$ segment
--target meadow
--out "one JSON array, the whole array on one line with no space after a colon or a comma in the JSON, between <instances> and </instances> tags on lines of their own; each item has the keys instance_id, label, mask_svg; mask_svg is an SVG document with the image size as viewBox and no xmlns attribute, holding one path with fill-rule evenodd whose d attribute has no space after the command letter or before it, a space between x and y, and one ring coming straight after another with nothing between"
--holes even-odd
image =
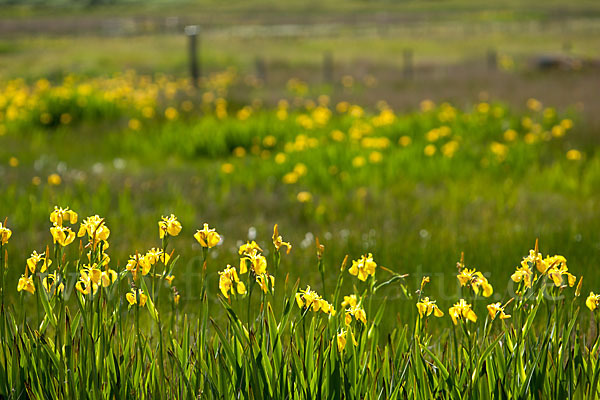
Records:
<instances>
[{"instance_id":1,"label":"meadow","mask_svg":"<svg viewBox=\"0 0 600 400\"><path fill-rule=\"evenodd\" d=\"M136 1L26 2L2 6L0 21L0 398L233 398L258 399L451 398L586 399L599 397L600 262L600 170L597 60L599 8L595 1L506 2L497 6L459 0L441 2L276 2L148 1L142 13ZM200 24L201 79L195 86L188 77L187 38L179 31L188 23ZM564 61L557 69L540 70L541 55ZM406 70L406 50L414 57L411 71Z\"/></svg>"},{"instance_id":2,"label":"meadow","mask_svg":"<svg viewBox=\"0 0 600 400\"><path fill-rule=\"evenodd\" d=\"M396 113L384 100L371 109L343 100L335 102L296 77L286 82L286 96L270 107L257 98L243 104L229 93L257 84L232 69L211 75L197 91L187 79L142 75L131 71L109 77L68 76L60 82L13 80L2 82L2 164L3 256L2 393L9 397L127 397L134 394L141 397L350 398L428 398L432 396L478 398L596 397L598 389L597 296L600 278L592 266L598 261L597 199L600 182L600 159L581 129L578 112L558 110L531 97L520 111L499 102L478 101L465 108L424 99L413 112ZM344 78L345 90L366 90L363 82Z\"/></svg>"}]
</instances>

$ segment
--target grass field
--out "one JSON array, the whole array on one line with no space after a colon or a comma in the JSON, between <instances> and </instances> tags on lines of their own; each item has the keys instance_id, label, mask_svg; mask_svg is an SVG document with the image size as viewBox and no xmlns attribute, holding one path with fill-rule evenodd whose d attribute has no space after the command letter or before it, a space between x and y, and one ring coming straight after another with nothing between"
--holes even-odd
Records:
<instances>
[{"instance_id":1,"label":"grass field","mask_svg":"<svg viewBox=\"0 0 600 400\"><path fill-rule=\"evenodd\" d=\"M141 23L135 3L86 9L57 2L44 6L22 5L3 8L0 47L0 228L1 304L0 397L7 398L369 398L597 398L600 394L598 290L600 165L596 57L598 6L593 2L512 4L509 12L459 0L444 2L386 2L276 3L150 3ZM185 16L179 23L210 21L201 42L204 77L196 89L187 77L186 37L156 32L166 9ZM539 72L531 55L557 52L586 62L571 68ZM117 14L149 31L108 37L103 24ZM413 48L416 62L412 77L403 74L402 51ZM269 36L279 28L302 25L306 36ZM323 53L330 51L335 59L332 80L323 77ZM490 48L498 49L498 67L487 67L485 55ZM257 71L256 57L265 59L266 71ZM56 212L55 205L76 212ZM39 26L23 34L22 27Z\"/></svg>"}]
</instances>

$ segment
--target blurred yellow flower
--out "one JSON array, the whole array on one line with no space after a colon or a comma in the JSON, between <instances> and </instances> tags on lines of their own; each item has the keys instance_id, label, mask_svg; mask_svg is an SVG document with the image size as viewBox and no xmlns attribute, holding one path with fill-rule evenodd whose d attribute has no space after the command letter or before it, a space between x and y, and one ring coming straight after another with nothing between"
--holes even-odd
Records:
<instances>
[{"instance_id":1,"label":"blurred yellow flower","mask_svg":"<svg viewBox=\"0 0 600 400\"><path fill-rule=\"evenodd\" d=\"M573 161L577 161L582 159L582 153L578 150L574 149L570 149L572 150L567 151L566 156L567 159Z\"/></svg>"},{"instance_id":2,"label":"blurred yellow flower","mask_svg":"<svg viewBox=\"0 0 600 400\"><path fill-rule=\"evenodd\" d=\"M406 147L408 146L412 143L412 139L408 136L403 136L399 138L399 143L402 147Z\"/></svg>"},{"instance_id":3,"label":"blurred yellow flower","mask_svg":"<svg viewBox=\"0 0 600 400\"><path fill-rule=\"evenodd\" d=\"M518 135L517 132L513 129L508 129L504 132L503 136L505 141L510 142L515 141Z\"/></svg>"},{"instance_id":4,"label":"blurred yellow flower","mask_svg":"<svg viewBox=\"0 0 600 400\"><path fill-rule=\"evenodd\" d=\"M200 243L202 247L211 248L215 246L220 242L221 238L219 234L217 233L215 229L209 229L208 223L204 223L203 230L198 230L194 236L195 239Z\"/></svg>"},{"instance_id":5,"label":"blurred yellow flower","mask_svg":"<svg viewBox=\"0 0 600 400\"><path fill-rule=\"evenodd\" d=\"M383 156L381 152L375 151L374 151L369 154L369 162L374 163L378 163L382 161L383 160Z\"/></svg>"},{"instance_id":6,"label":"blurred yellow flower","mask_svg":"<svg viewBox=\"0 0 600 400\"><path fill-rule=\"evenodd\" d=\"M221 167L221 171L226 174L230 174L234 172L235 168L233 164L229 163L223 163Z\"/></svg>"},{"instance_id":7,"label":"blurred yellow flower","mask_svg":"<svg viewBox=\"0 0 600 400\"><path fill-rule=\"evenodd\" d=\"M178 112L175 108L171 107L169 107L165 109L165 117L169 120L173 120L177 118L178 116Z\"/></svg>"},{"instance_id":8,"label":"blurred yellow flower","mask_svg":"<svg viewBox=\"0 0 600 400\"><path fill-rule=\"evenodd\" d=\"M302 191L297 194L297 200L302 203L310 202L312 199L312 195L310 192L304 191Z\"/></svg>"},{"instance_id":9,"label":"blurred yellow flower","mask_svg":"<svg viewBox=\"0 0 600 400\"><path fill-rule=\"evenodd\" d=\"M434 155L436 153L437 149L435 145L431 144L428 144L424 149L424 154L429 157Z\"/></svg>"},{"instance_id":10,"label":"blurred yellow flower","mask_svg":"<svg viewBox=\"0 0 600 400\"><path fill-rule=\"evenodd\" d=\"M172 214L168 217L162 217L162 220L158 222L159 230L159 239L163 239L165 235L172 236L177 236L180 232L182 228L181 223L177 219L177 217Z\"/></svg>"},{"instance_id":11,"label":"blurred yellow flower","mask_svg":"<svg viewBox=\"0 0 600 400\"><path fill-rule=\"evenodd\" d=\"M426 99L420 102L420 108L422 112L427 112L432 110L435 108L435 104L432 100Z\"/></svg>"},{"instance_id":12,"label":"blurred yellow flower","mask_svg":"<svg viewBox=\"0 0 600 400\"><path fill-rule=\"evenodd\" d=\"M48 184L55 186L59 185L63 182L59 174L54 173L50 175L49 175L47 180L48 182Z\"/></svg>"},{"instance_id":13,"label":"blurred yellow flower","mask_svg":"<svg viewBox=\"0 0 600 400\"><path fill-rule=\"evenodd\" d=\"M140 129L141 127L141 123L138 119L134 118L129 120L128 125L129 129L136 131Z\"/></svg>"},{"instance_id":14,"label":"blurred yellow flower","mask_svg":"<svg viewBox=\"0 0 600 400\"><path fill-rule=\"evenodd\" d=\"M362 156L357 156L353 158L352 163L352 164L355 168L359 168L365 165L366 163L366 161L364 157Z\"/></svg>"},{"instance_id":15,"label":"blurred yellow flower","mask_svg":"<svg viewBox=\"0 0 600 400\"><path fill-rule=\"evenodd\" d=\"M19 160L15 157L14 156L9 159L9 165L12 167L17 167L19 164Z\"/></svg>"},{"instance_id":16,"label":"blurred yellow flower","mask_svg":"<svg viewBox=\"0 0 600 400\"><path fill-rule=\"evenodd\" d=\"M526 103L527 108L531 109L530 110L538 112L541 111L542 107L542 103L538 100L534 98L529 98Z\"/></svg>"}]
</instances>

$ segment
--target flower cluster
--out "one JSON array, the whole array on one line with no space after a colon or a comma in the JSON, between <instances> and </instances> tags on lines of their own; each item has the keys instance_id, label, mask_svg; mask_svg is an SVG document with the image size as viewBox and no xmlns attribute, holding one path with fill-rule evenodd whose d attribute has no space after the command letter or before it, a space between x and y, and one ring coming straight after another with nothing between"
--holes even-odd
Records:
<instances>
[{"instance_id":1,"label":"flower cluster","mask_svg":"<svg viewBox=\"0 0 600 400\"><path fill-rule=\"evenodd\" d=\"M235 267L228 265L227 266L224 271L219 272L219 288L225 297L229 299L230 293L235 293L236 290L238 294L242 295L246 293L246 289L244 283L240 281Z\"/></svg>"},{"instance_id":2,"label":"flower cluster","mask_svg":"<svg viewBox=\"0 0 600 400\"><path fill-rule=\"evenodd\" d=\"M374 276L377 265L374 261L371 253L364 255L359 259L352 261L352 265L349 269L350 274L359 277L357 278L365 282L369 275Z\"/></svg>"},{"instance_id":3,"label":"flower cluster","mask_svg":"<svg viewBox=\"0 0 600 400\"><path fill-rule=\"evenodd\" d=\"M484 277L482 273L473 269L464 268L460 268L457 278L461 286L470 286L477 296L481 290L483 297L489 297L493 294L493 290L492 286L488 281L486 277Z\"/></svg>"},{"instance_id":4,"label":"flower cluster","mask_svg":"<svg viewBox=\"0 0 600 400\"><path fill-rule=\"evenodd\" d=\"M332 305L321 297L319 294L311 290L309 285L306 290L300 290L295 296L296 301L299 308L304 309L311 309L315 312L321 311L324 313L334 315L335 311Z\"/></svg>"}]
</instances>

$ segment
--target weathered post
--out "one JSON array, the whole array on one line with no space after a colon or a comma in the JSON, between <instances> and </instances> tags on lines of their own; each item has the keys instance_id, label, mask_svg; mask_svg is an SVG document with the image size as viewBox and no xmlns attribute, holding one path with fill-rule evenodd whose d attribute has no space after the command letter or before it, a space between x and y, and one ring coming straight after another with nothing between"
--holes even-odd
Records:
<instances>
[{"instance_id":1,"label":"weathered post","mask_svg":"<svg viewBox=\"0 0 600 400\"><path fill-rule=\"evenodd\" d=\"M326 84L332 84L333 82L333 59L332 55L330 51L326 51L323 55L323 82Z\"/></svg>"},{"instance_id":2,"label":"weathered post","mask_svg":"<svg viewBox=\"0 0 600 400\"><path fill-rule=\"evenodd\" d=\"M198 53L197 49L199 46L199 34L200 30L199 26L195 25L189 25L185 27L184 31L188 38L189 46L189 62L190 74L194 87L198 87L201 74L201 66L198 60Z\"/></svg>"},{"instance_id":3,"label":"weathered post","mask_svg":"<svg viewBox=\"0 0 600 400\"><path fill-rule=\"evenodd\" d=\"M255 61L256 73L257 78L262 81L263 85L267 83L267 69L265 60L262 57L258 56Z\"/></svg>"},{"instance_id":4,"label":"weathered post","mask_svg":"<svg viewBox=\"0 0 600 400\"><path fill-rule=\"evenodd\" d=\"M486 57L487 61L487 65L488 71L494 71L497 69L498 57L497 52L495 49L491 48L489 49L488 49Z\"/></svg>"},{"instance_id":5,"label":"weathered post","mask_svg":"<svg viewBox=\"0 0 600 400\"><path fill-rule=\"evenodd\" d=\"M403 54L403 74L405 79L412 79L414 70L413 67L413 51L410 49L404 49Z\"/></svg>"}]
</instances>

